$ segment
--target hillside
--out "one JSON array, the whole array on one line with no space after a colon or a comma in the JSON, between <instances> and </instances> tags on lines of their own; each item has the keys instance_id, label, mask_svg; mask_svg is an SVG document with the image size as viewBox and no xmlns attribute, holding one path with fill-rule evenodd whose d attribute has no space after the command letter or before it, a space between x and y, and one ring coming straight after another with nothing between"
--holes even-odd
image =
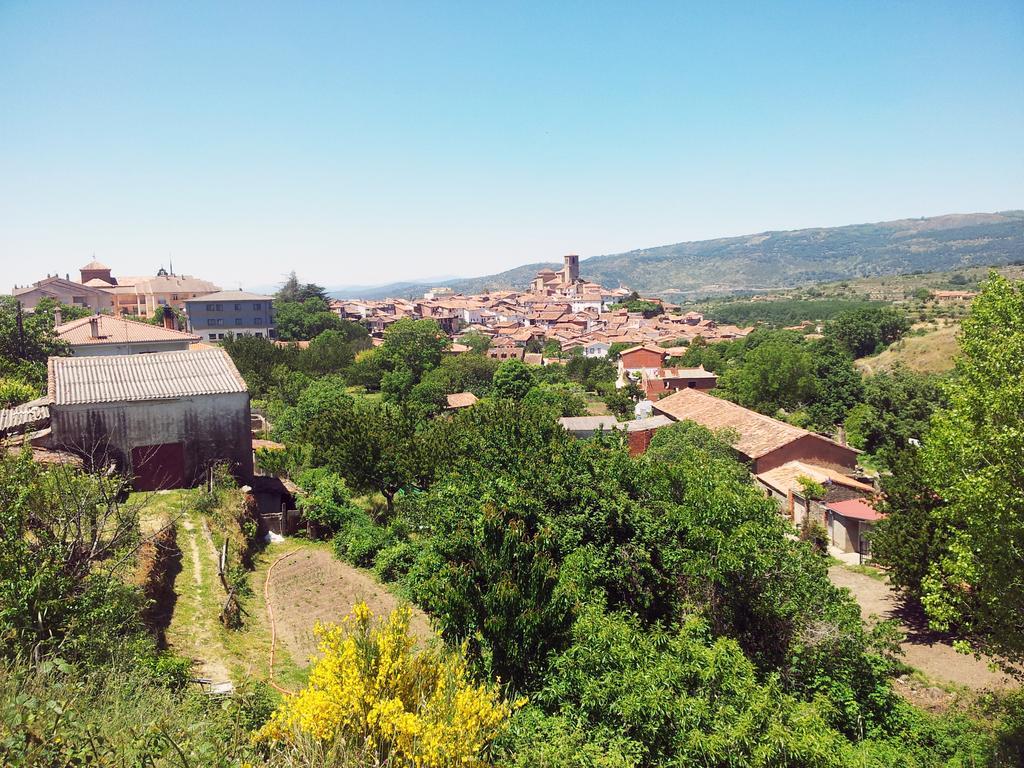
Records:
<instances>
[{"instance_id":1,"label":"hillside","mask_svg":"<svg viewBox=\"0 0 1024 768\"><path fill-rule=\"evenodd\" d=\"M945 373L953 368L954 358L959 351L957 336L959 325L951 324L927 332L921 335L912 335L905 337L877 355L858 359L855 364L866 374L872 374L890 370L899 365L921 373Z\"/></svg>"},{"instance_id":2,"label":"hillside","mask_svg":"<svg viewBox=\"0 0 1024 768\"><path fill-rule=\"evenodd\" d=\"M760 233L744 236L674 244L581 259L581 275L609 287L626 286L647 294L692 296L769 290L844 279L1009 263L1024 258L1024 210L995 213L956 214L849 226ZM468 293L497 288L524 289L537 270L554 263L531 263L494 275L444 282L457 292ZM360 298L421 295L430 284L398 283L360 291ZM349 291L338 291L339 298L354 297Z\"/></svg>"}]
</instances>

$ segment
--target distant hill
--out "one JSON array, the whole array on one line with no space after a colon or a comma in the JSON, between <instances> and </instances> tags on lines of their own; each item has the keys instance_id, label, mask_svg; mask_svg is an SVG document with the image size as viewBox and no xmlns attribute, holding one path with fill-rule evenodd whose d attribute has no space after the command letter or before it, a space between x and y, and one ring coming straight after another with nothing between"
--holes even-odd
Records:
<instances>
[{"instance_id":1,"label":"distant hill","mask_svg":"<svg viewBox=\"0 0 1024 768\"><path fill-rule=\"evenodd\" d=\"M582 259L581 276L609 287L624 286L650 295L701 295L761 291L859 277L952 269L960 267L1003 264L1024 259L1024 210L993 213L958 214L836 227L759 233L751 235L674 244ZM524 289L539 268L562 266L548 262L524 265L495 275L441 282L462 294L490 289ZM359 293L360 298L420 295L433 284L398 283ZM338 292L339 298L353 297L352 293Z\"/></svg>"}]
</instances>

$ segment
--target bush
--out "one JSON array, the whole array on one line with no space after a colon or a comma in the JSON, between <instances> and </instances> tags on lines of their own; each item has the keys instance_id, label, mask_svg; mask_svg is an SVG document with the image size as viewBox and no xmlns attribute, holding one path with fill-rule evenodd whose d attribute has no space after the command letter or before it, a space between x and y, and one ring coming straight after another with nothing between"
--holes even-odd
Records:
<instances>
[{"instance_id":1,"label":"bush","mask_svg":"<svg viewBox=\"0 0 1024 768\"><path fill-rule=\"evenodd\" d=\"M366 603L360 603L341 625L318 626L316 630L323 657L313 665L308 686L282 704L255 737L303 764L312 762L309 756L330 752L340 764L414 766L418 768L444 768L461 765L484 765L481 759L493 740L503 728L512 708L501 700L495 687L472 683L463 658L457 653L429 649L413 655L414 640L409 633L409 609L401 608L375 626Z\"/></svg>"},{"instance_id":2,"label":"bush","mask_svg":"<svg viewBox=\"0 0 1024 768\"><path fill-rule=\"evenodd\" d=\"M376 574L382 581L391 582L397 581L409 571L416 559L417 549L410 541L399 541L383 548L377 553L374 563L374 570Z\"/></svg>"},{"instance_id":3,"label":"bush","mask_svg":"<svg viewBox=\"0 0 1024 768\"><path fill-rule=\"evenodd\" d=\"M379 551L383 548L387 540L386 529L375 525L367 516L364 520L350 524L337 534L332 541L336 553L339 558L359 567L370 567Z\"/></svg>"},{"instance_id":4,"label":"bush","mask_svg":"<svg viewBox=\"0 0 1024 768\"><path fill-rule=\"evenodd\" d=\"M8 408L12 406L27 402L37 397L39 393L36 388L21 380L9 378L0 378L0 408Z\"/></svg>"}]
</instances>

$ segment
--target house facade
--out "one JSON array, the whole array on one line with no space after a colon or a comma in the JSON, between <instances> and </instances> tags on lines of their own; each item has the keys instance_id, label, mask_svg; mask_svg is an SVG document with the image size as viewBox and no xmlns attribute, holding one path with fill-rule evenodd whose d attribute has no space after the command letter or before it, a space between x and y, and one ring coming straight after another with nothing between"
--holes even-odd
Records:
<instances>
[{"instance_id":1,"label":"house facade","mask_svg":"<svg viewBox=\"0 0 1024 768\"><path fill-rule=\"evenodd\" d=\"M185 301L185 310L188 316L190 330L208 340L222 340L228 335L251 335L276 339L276 330L274 326L273 297L238 291L220 291Z\"/></svg>"},{"instance_id":2,"label":"house facade","mask_svg":"<svg viewBox=\"0 0 1024 768\"><path fill-rule=\"evenodd\" d=\"M35 283L31 286L13 289L12 295L28 310L34 309L42 299L52 299L62 304L90 309L95 313L112 311L114 304L112 296L103 289L57 277L48 277Z\"/></svg>"},{"instance_id":3,"label":"house facade","mask_svg":"<svg viewBox=\"0 0 1024 768\"><path fill-rule=\"evenodd\" d=\"M826 504L828 534L832 546L846 553L859 553L863 558L870 557L870 534L875 524L884 517L867 499L852 499L850 500Z\"/></svg>"}]
</instances>

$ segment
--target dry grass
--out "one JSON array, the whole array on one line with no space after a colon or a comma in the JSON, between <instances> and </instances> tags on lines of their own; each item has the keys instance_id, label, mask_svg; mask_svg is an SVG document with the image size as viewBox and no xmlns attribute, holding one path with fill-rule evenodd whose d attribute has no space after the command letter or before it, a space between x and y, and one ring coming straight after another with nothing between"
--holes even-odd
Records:
<instances>
[{"instance_id":1,"label":"dry grass","mask_svg":"<svg viewBox=\"0 0 1024 768\"><path fill-rule=\"evenodd\" d=\"M956 336L959 330L959 325L954 324L941 327L923 335L906 337L878 355L859 359L855 362L861 370L868 374L890 370L898 364L902 364L909 369L924 373L943 373L953 369L954 359L959 349Z\"/></svg>"}]
</instances>

